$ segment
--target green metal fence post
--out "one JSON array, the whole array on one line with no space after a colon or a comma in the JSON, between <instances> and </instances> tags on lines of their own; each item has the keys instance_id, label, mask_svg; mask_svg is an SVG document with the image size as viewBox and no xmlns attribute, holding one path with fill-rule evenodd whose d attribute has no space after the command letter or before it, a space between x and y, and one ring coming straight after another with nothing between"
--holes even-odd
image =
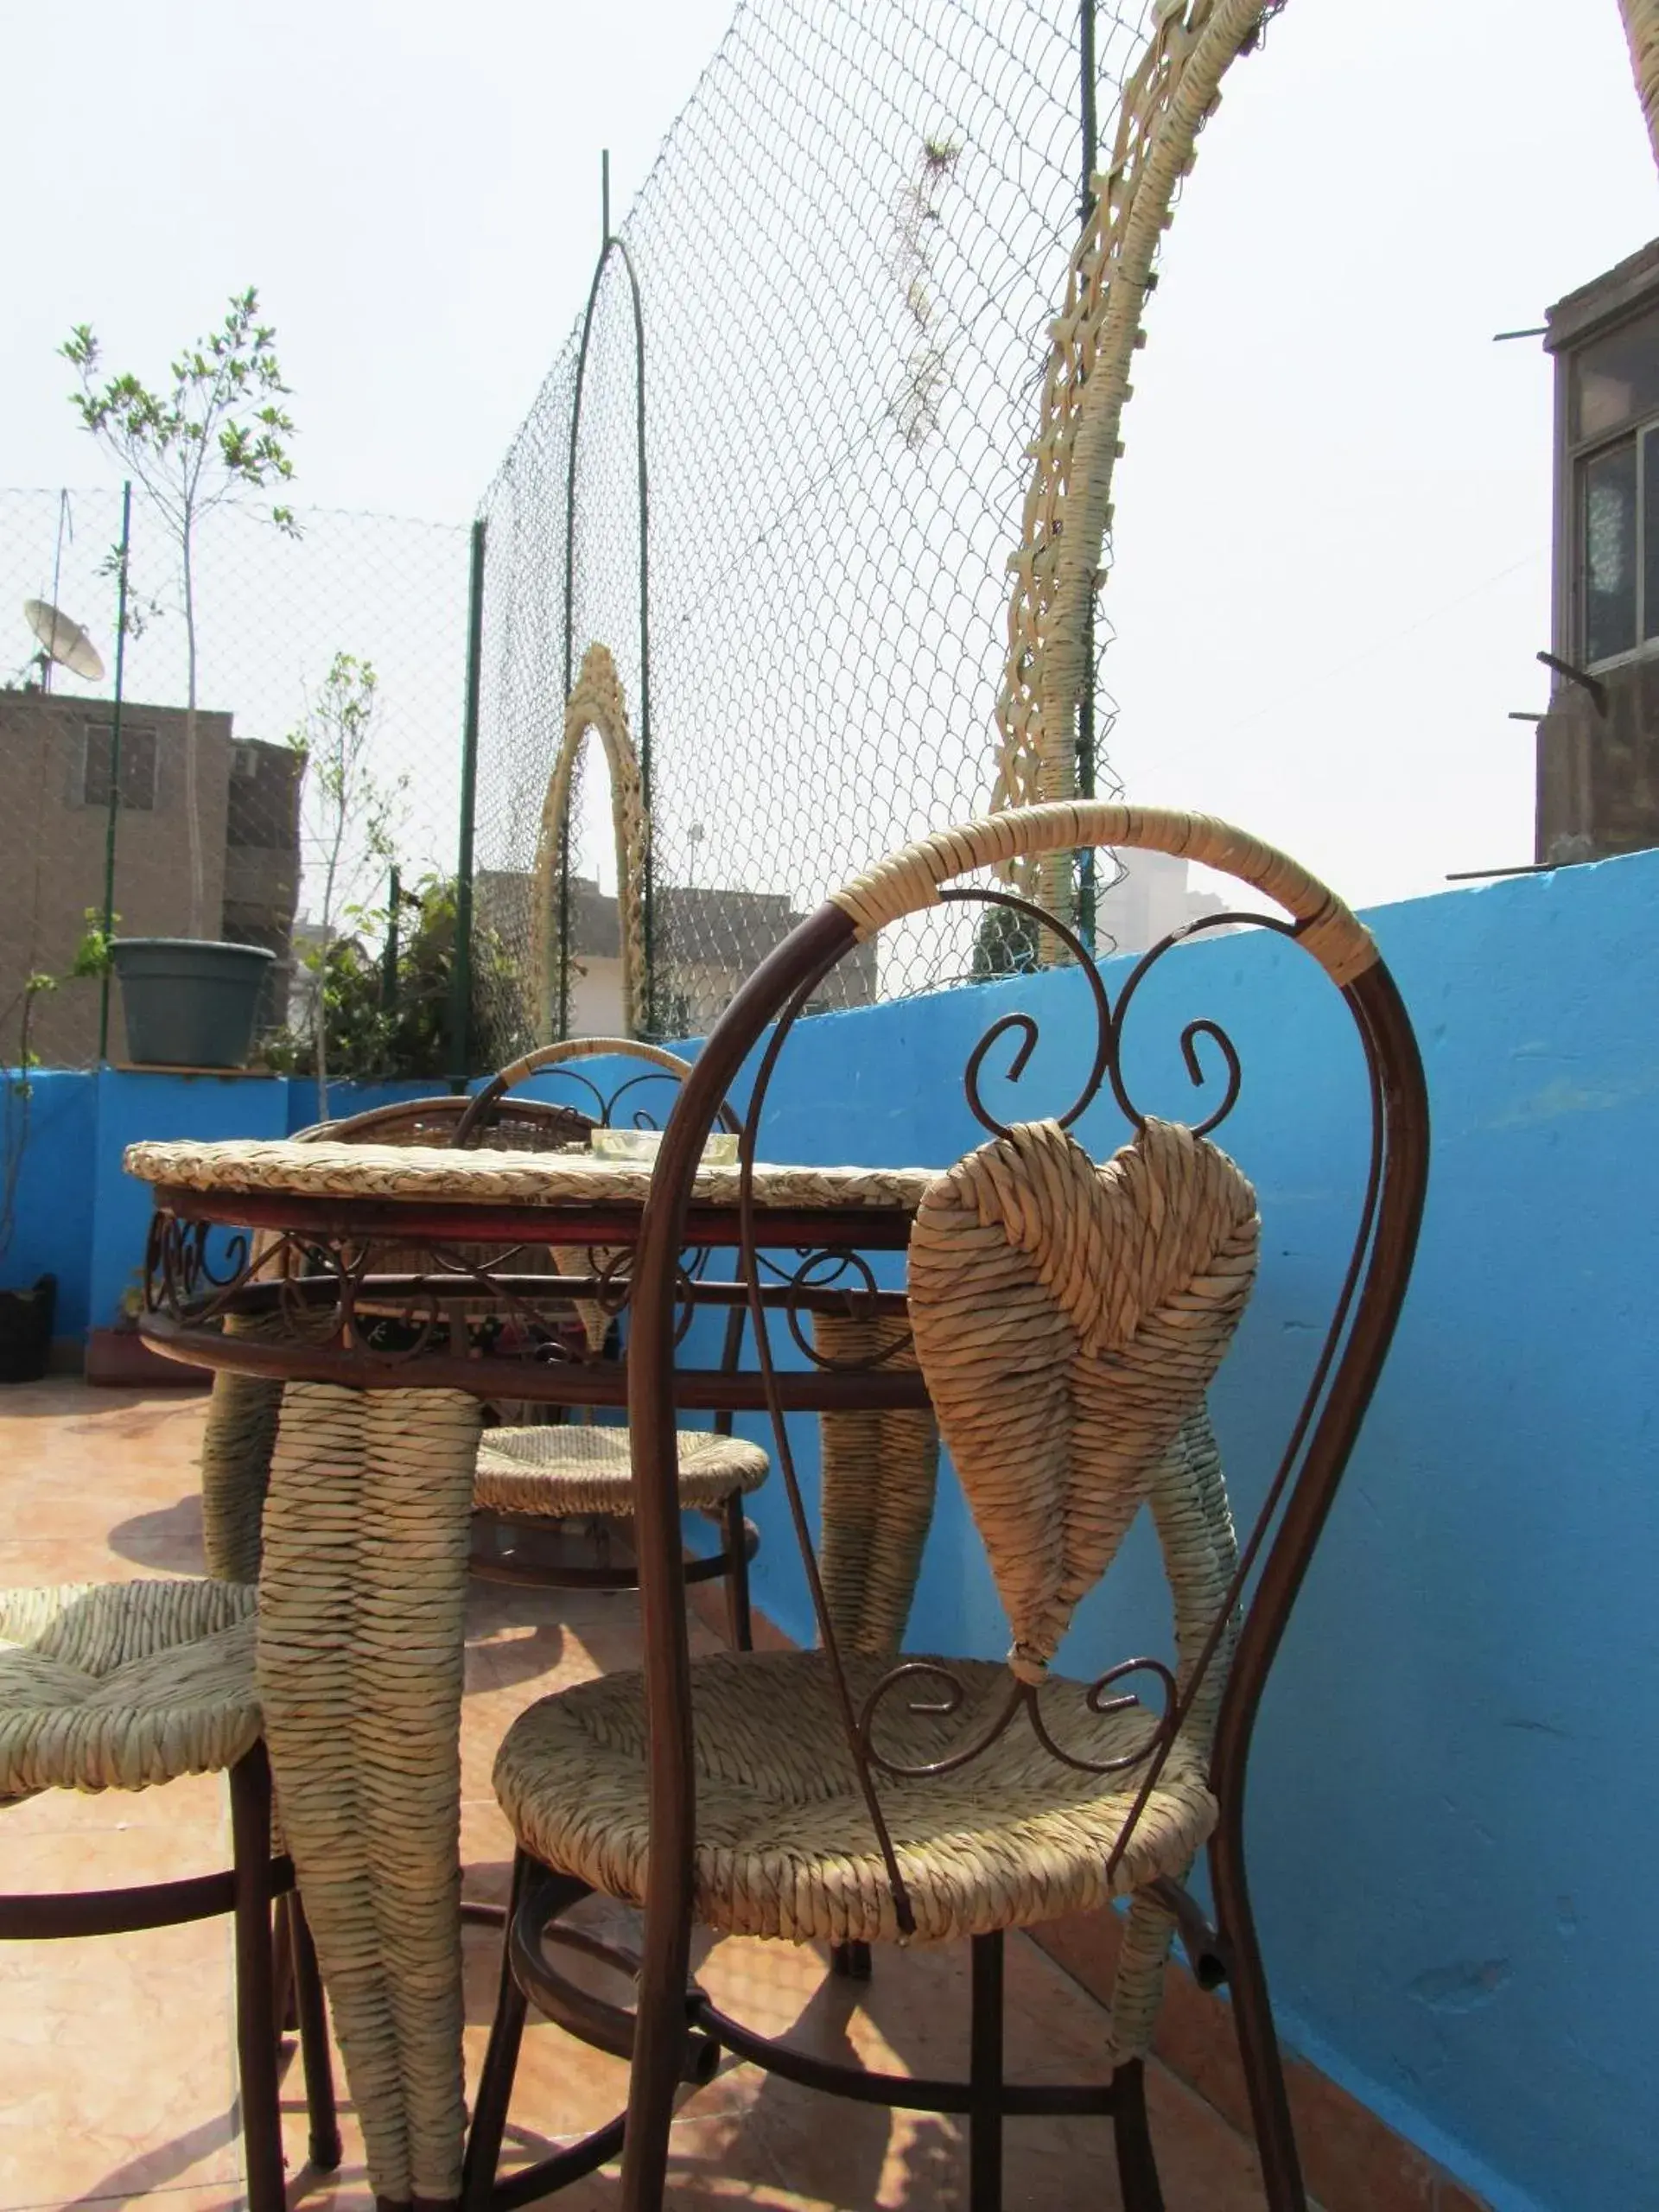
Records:
<instances>
[{"instance_id":1,"label":"green metal fence post","mask_svg":"<svg viewBox=\"0 0 1659 2212\"><path fill-rule=\"evenodd\" d=\"M644 1028L648 1036L658 1035L658 937L654 847L654 771L652 714L649 567L650 522L646 428L645 354L642 302L638 277L626 245L618 240L632 293L635 340L637 475L639 510L639 621L640 665L639 761L645 830L643 864L642 900L645 971L643 982ZM619 913L619 927L626 925Z\"/></svg>"},{"instance_id":2,"label":"green metal fence post","mask_svg":"<svg viewBox=\"0 0 1659 2212\"><path fill-rule=\"evenodd\" d=\"M474 903L474 854L482 648L486 524L481 518L474 521L472 531L467 653L455 901L455 934L449 1014L451 1090L464 1091L471 1072L472 938Z\"/></svg>"},{"instance_id":3,"label":"green metal fence post","mask_svg":"<svg viewBox=\"0 0 1659 2212\"><path fill-rule=\"evenodd\" d=\"M129 479L123 486L122 520L118 559L118 615L110 758L110 785L107 807L101 929L106 944L114 930L115 863L121 779L121 730L124 693L132 485ZM98 1055L100 1064L108 1059L111 978L106 967L101 976Z\"/></svg>"},{"instance_id":4,"label":"green metal fence post","mask_svg":"<svg viewBox=\"0 0 1659 2212\"><path fill-rule=\"evenodd\" d=\"M396 1016L398 995L398 968L400 948L400 912L403 897L400 869L394 861L389 871L386 929L383 949L381 985L381 1012L387 1016Z\"/></svg>"},{"instance_id":5,"label":"green metal fence post","mask_svg":"<svg viewBox=\"0 0 1659 2212\"><path fill-rule=\"evenodd\" d=\"M583 393L593 323L604 275L613 250L619 254L629 287L634 333L636 382L635 436L639 510L638 612L640 660L639 761L646 835L642 886L645 968L642 995L645 1033L655 1034L657 925L652 836L653 770L650 664L649 552L649 499L646 437L645 357L641 289L633 259L625 239L610 231L608 150L601 153L602 245L590 287L578 348L570 416L565 497L563 632L563 696L568 701L575 681L574 596L575 569L576 485ZM556 1036L569 1035L570 1012L570 826L568 805L560 830L559 879L559 968L556 1015Z\"/></svg>"}]
</instances>

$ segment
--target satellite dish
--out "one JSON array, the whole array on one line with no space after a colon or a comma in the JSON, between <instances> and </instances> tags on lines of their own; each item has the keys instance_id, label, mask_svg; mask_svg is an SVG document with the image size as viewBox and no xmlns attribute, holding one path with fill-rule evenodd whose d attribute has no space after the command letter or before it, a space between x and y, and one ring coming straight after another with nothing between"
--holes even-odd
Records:
<instances>
[{"instance_id":1,"label":"satellite dish","mask_svg":"<svg viewBox=\"0 0 1659 2212\"><path fill-rule=\"evenodd\" d=\"M52 663L59 664L86 681L95 683L103 680L105 671L101 657L81 626L49 603L31 598L23 601L23 615L42 650L41 658L44 684Z\"/></svg>"}]
</instances>

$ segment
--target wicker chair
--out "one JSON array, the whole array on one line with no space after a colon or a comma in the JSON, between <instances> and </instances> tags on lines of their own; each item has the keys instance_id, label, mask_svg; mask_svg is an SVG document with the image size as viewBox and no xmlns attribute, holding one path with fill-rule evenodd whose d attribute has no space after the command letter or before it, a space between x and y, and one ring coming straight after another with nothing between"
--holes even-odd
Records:
<instances>
[{"instance_id":1,"label":"wicker chair","mask_svg":"<svg viewBox=\"0 0 1659 2212\"><path fill-rule=\"evenodd\" d=\"M1426 1183L1427 1112L1420 1058L1397 993L1366 931L1328 891L1281 854L1207 818L1081 801L997 814L912 846L836 894L755 973L710 1037L664 1141L635 1269L630 1398L646 1632L645 1671L588 1681L531 1707L503 1741L495 1785L518 1843L503 1988L468 2145L467 2212L556 2188L622 2148L626 2212L661 2204L671 2113L683 2087L708 2081L722 2050L832 2094L968 2114L974 2212L999 2207L1006 2114L1109 2114L1128 2212L1160 2206L1142 2073L1174 1932L1205 1983L1230 1982L1268 2196L1274 2212L1303 2212L1305 2199L1244 1875L1242 1811L1249 1738L1264 1681L1386 1351L1408 1274ZM1003 1014L968 1063L968 1098L993 1137L933 1180L911 1235L908 1298L916 1359L985 1547L1013 1635L1006 1665L918 1655L895 1663L881 1625L862 1643L831 1590L818 1602L819 1649L690 1660L671 1573L674 1255L703 1132L768 1024L779 1020L766 1071L810 982L880 927L954 896L1009 901L1037 927L1048 918L1006 891L950 887L952 878L1099 845L1150 847L1229 871L1290 911L1261 918L1310 952L1342 993L1369 1066L1374 1149L1354 1259L1278 1477L1241 1548L1205 1397L1251 1292L1261 1233L1255 1192L1207 1135L1237 1095L1238 1056L1212 1022L1185 1031L1189 1067L1198 1029L1224 1054L1226 1096L1196 1131L1139 1112L1118 1059L1125 1010L1154 950L1113 1006L1090 964L1099 1052L1082 1097L1058 1120L1004 1125L984 1106L979 1082L988 1046L1017 1026L1016 1078L1037 1039L1034 1018ZM966 2080L917 2082L834 2065L736 2022L687 1980L692 1921L711 1930L839 1945L969 1939L973 1952L970 2063ZM1004 2081L1001 2008L1004 1935L1121 1899L1128 1906L1101 2077L1061 2088ZM496 2191L495 2170L527 2000L588 2041L632 2059L628 2113ZM1050 1671L1077 1605L1106 1572L1142 1504L1153 1517L1173 1602L1174 1663L1129 1658L1090 1686ZM635 2014L601 2002L556 1964L572 1906L594 1891L645 1909ZM824 1564L886 1552L884 1613L904 1618L919 1545L887 1541L880 1481L824 1498ZM1068 1132L1108 1082L1135 1135L1100 1167ZM1207 1847L1217 1924L1184 1885ZM781 1412L773 1399L779 1463L804 1529Z\"/></svg>"},{"instance_id":2,"label":"wicker chair","mask_svg":"<svg viewBox=\"0 0 1659 2212\"><path fill-rule=\"evenodd\" d=\"M479 1449L471 1570L485 1579L541 1588L632 1589L639 1586L634 1565L613 1556L609 1529L633 1513L628 1432L622 1426L503 1425L486 1430ZM333 1141L385 1142L535 1150L586 1148L588 1134L636 1084L661 1079L679 1085L692 1065L658 1046L627 1039L582 1038L537 1048L501 1071L474 1097L438 1097L386 1106L302 1133ZM677 1437L680 1502L718 1526L722 1540L715 1552L684 1561L687 1581L725 1579L729 1640L739 1650L752 1648L747 1568L759 1539L742 1501L767 1478L770 1461L763 1448L732 1435L730 1414L721 1413L710 1431L681 1431ZM592 1115L566 1103L516 1098L511 1093L532 1075L565 1069L575 1059L620 1057L639 1060L646 1067L607 1098L585 1077L570 1076L588 1095ZM572 1306L590 1358L602 1356L613 1324L611 1309L601 1300L577 1299ZM522 1254L516 1264L528 1271L537 1261L567 1275L591 1274L595 1255L555 1247L543 1255ZM731 1310L722 1352L727 1369L735 1369L741 1350L743 1313ZM560 1523L584 1522L593 1541L565 1546Z\"/></svg>"},{"instance_id":3,"label":"wicker chair","mask_svg":"<svg viewBox=\"0 0 1659 2212\"><path fill-rule=\"evenodd\" d=\"M0 1592L0 1802L13 1803L49 1789L140 1790L195 1773L228 1774L232 1834L232 1869L185 1879L110 1890L0 1897L0 1941L29 1941L139 1931L232 1912L235 1920L236 2036L250 2206L253 2212L282 2212L285 2202L276 2022L282 2006L273 1955L272 1902L284 1901L308 2107L310 2160L323 2171L339 2166L340 2154L323 1999L310 1938L285 1857L272 1858L270 1785L254 1683L255 1591L244 1584L201 1580L64 1586Z\"/></svg>"}]
</instances>

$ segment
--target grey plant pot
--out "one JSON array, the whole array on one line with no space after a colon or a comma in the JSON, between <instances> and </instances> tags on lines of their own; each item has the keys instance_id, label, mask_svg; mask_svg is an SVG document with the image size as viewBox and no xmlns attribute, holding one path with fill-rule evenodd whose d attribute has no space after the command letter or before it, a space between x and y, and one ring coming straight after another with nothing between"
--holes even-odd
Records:
<instances>
[{"instance_id":1,"label":"grey plant pot","mask_svg":"<svg viewBox=\"0 0 1659 2212\"><path fill-rule=\"evenodd\" d=\"M229 943L159 938L118 939L111 946L113 967L121 984L130 1062L146 1065L239 1069L249 1058L261 989L274 954L264 948Z\"/></svg>"}]
</instances>

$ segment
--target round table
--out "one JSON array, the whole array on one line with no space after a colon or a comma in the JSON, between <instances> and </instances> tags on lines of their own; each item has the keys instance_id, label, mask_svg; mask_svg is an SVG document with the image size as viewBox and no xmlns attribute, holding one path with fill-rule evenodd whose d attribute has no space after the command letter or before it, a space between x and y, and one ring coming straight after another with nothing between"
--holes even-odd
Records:
<instances>
[{"instance_id":1,"label":"round table","mask_svg":"<svg viewBox=\"0 0 1659 2212\"><path fill-rule=\"evenodd\" d=\"M321 1142L138 1143L126 1154L127 1171L156 1187L142 1332L157 1351L266 1384L265 1471L257 1675L284 1833L302 1889L378 2197L393 2202L456 2198L464 2139L460 1925L460 1723L469 1513L482 1403L503 1400L595 1408L626 1402L626 1364L574 1351L564 1323L576 1298L621 1311L651 1185L650 1165L569 1154ZM901 1252L932 1170L756 1166L752 1175L758 1282L715 1278L709 1256L744 1243L739 1168L705 1166L693 1190L681 1276L687 1330L699 1311L758 1301L799 1350L775 1378L784 1409L823 1416L826 1448L879 1449L868 1414L927 1407L898 1290L881 1287L864 1254ZM763 1409L761 1376L688 1360L675 1374L676 1405L690 1411ZM562 1273L531 1270L550 1249Z\"/></svg>"}]
</instances>

